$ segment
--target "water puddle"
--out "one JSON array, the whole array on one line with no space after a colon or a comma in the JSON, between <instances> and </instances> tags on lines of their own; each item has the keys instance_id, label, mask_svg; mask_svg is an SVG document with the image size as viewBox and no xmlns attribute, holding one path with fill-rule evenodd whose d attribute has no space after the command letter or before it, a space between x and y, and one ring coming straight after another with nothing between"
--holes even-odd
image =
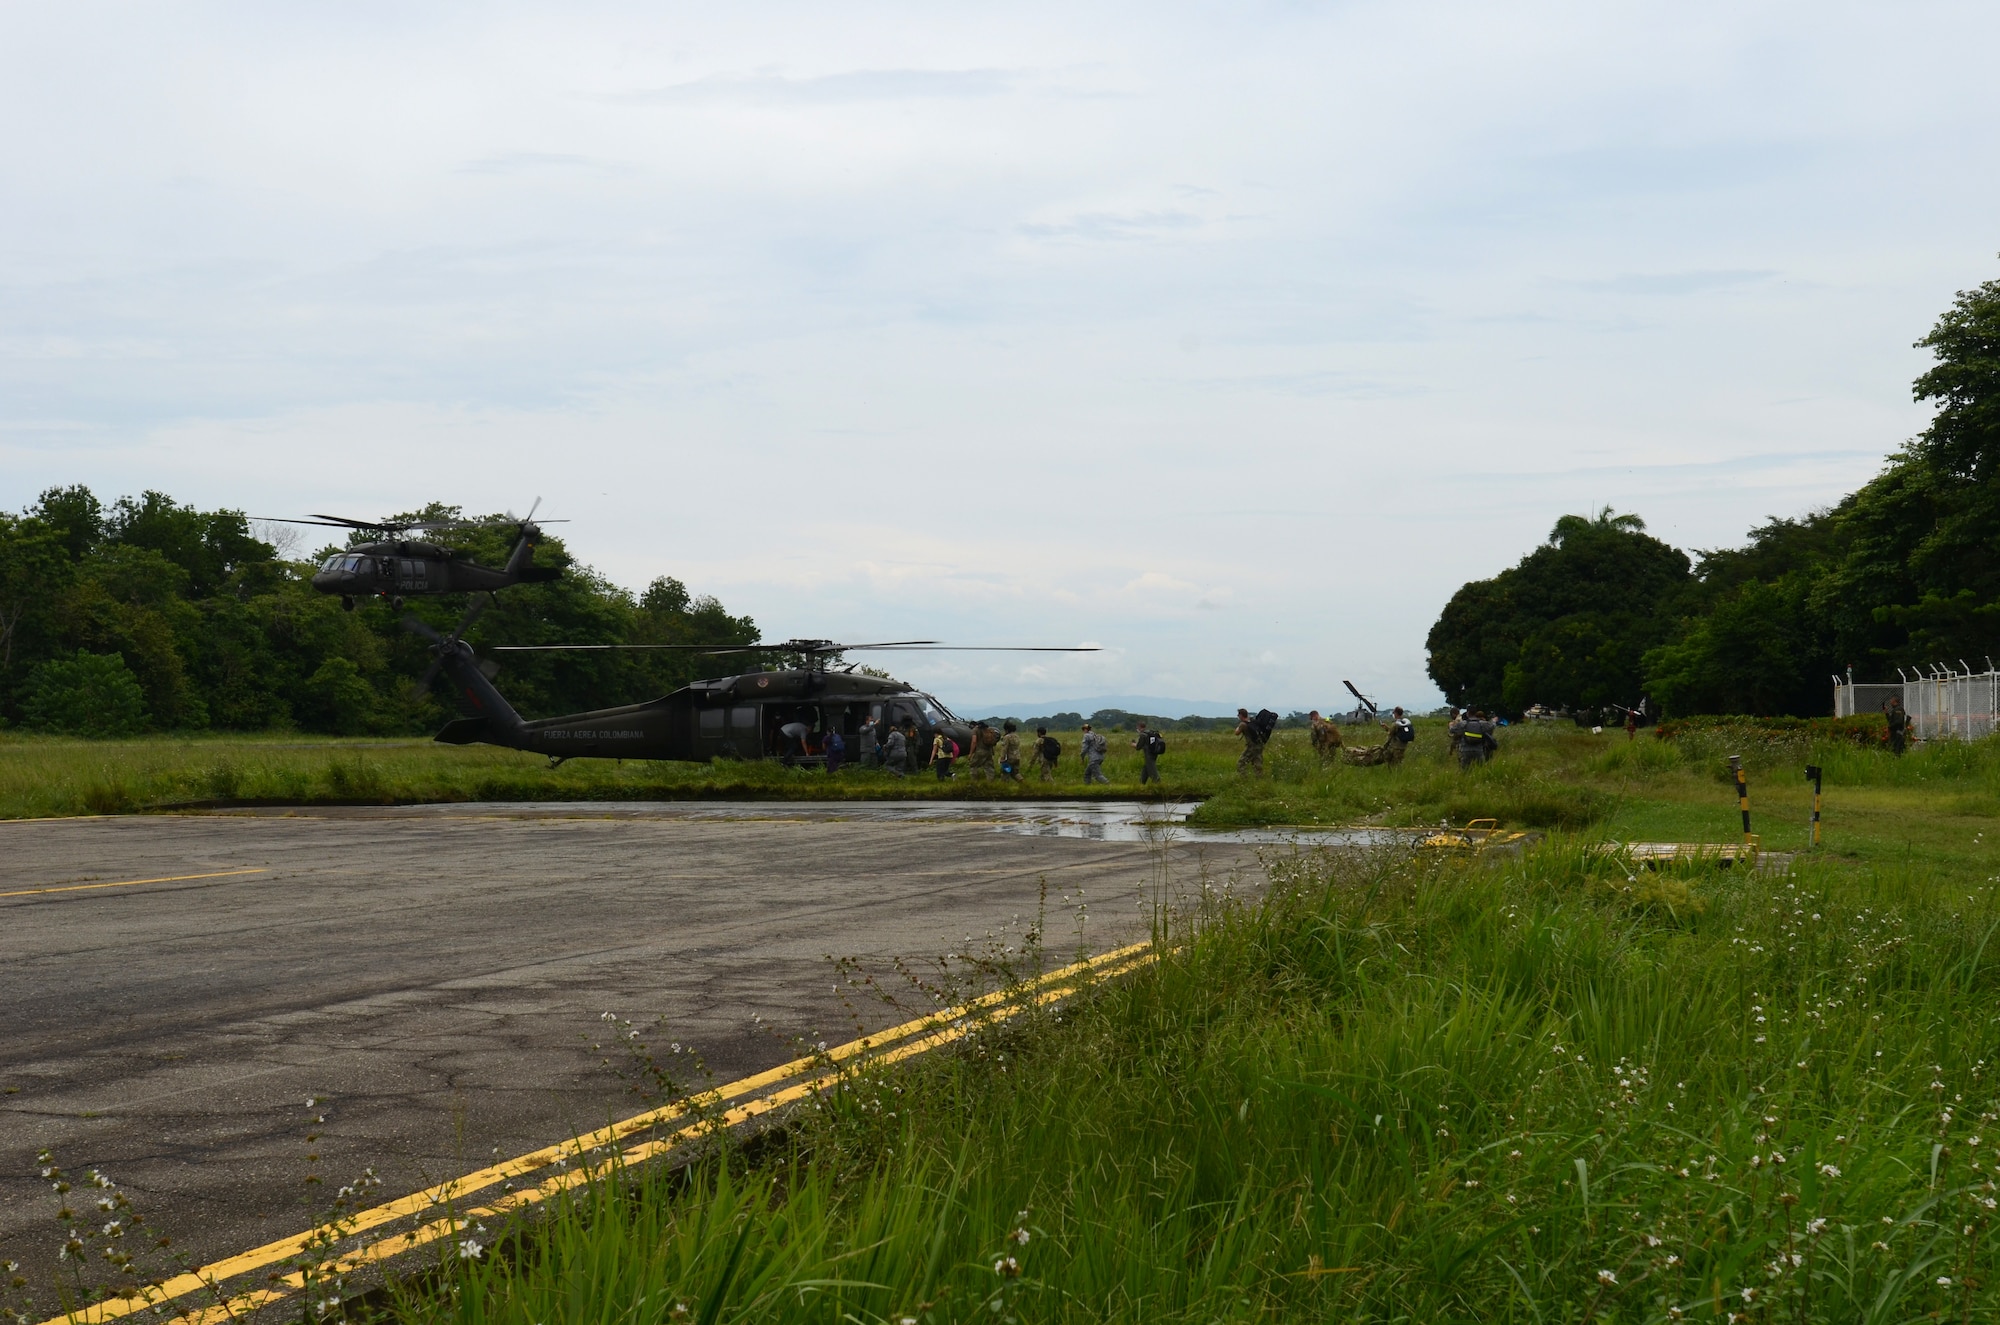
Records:
<instances>
[{"instance_id":1,"label":"water puddle","mask_svg":"<svg viewBox=\"0 0 2000 1325\"><path fill-rule=\"evenodd\" d=\"M701 822L821 822L985 825L997 833L1122 843L1269 845L1312 847L1375 847L1412 844L1417 830L1364 827L1271 827L1205 830L1186 821L1199 802L1071 801L968 802L954 801L832 801L526 802L234 809L220 813L350 818L472 818L662 820Z\"/></svg>"}]
</instances>

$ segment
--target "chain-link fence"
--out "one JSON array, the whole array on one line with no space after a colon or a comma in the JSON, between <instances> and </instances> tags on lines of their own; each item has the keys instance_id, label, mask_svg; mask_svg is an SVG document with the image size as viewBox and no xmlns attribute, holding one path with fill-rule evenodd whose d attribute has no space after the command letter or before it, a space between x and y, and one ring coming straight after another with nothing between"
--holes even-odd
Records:
<instances>
[{"instance_id":1,"label":"chain-link fence","mask_svg":"<svg viewBox=\"0 0 2000 1325\"><path fill-rule=\"evenodd\" d=\"M1897 683L1852 683L1835 679L1835 716L1842 717L1881 712L1884 703L1892 697L1900 700L1909 716L1911 733L1921 739L1978 739L1992 734L1996 728L1996 713L2000 711L2000 671L1956 672L1943 666Z\"/></svg>"}]
</instances>

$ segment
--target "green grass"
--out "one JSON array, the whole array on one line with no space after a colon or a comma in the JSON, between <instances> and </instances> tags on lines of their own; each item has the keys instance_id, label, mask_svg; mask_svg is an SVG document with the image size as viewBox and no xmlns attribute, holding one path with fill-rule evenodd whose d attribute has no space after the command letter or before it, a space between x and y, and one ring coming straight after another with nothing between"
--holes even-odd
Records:
<instances>
[{"instance_id":1,"label":"green grass","mask_svg":"<svg viewBox=\"0 0 2000 1325\"><path fill-rule=\"evenodd\" d=\"M1508 731L1494 762L1462 773L1446 748L1441 724L1426 722L1409 758L1399 766L1366 768L1317 761L1301 732L1280 732L1267 753L1267 776L1247 779L1234 771L1241 742L1224 735L1175 734L1162 765L1166 780L1147 794L1203 801L1192 820L1197 826L1457 823L1490 816L1511 827L1604 833L1629 838L1726 841L1738 831L1725 755L1740 752L1750 770L1755 826L1769 848L1790 850L1804 844L1810 793L1801 771L1809 761L1825 769L1827 841L1838 850L1864 839L1912 841L1917 822L1932 849L1972 849L1973 826L2000 813L2000 742L1925 744L1900 760L1882 750L1709 729L1671 743L1561 725ZM1067 756L1055 782L974 780L966 772L944 784L925 773L905 778L849 767L836 778L767 761L693 764L575 760L552 770L541 757L495 748L441 746L426 740L342 740L296 737L213 737L94 741L0 734L0 818L143 811L207 804L294 804L557 800L726 799L952 799L1131 798L1139 795L1139 761L1123 734L1112 734L1111 786L1084 787L1072 732L1063 736Z\"/></svg>"},{"instance_id":2,"label":"green grass","mask_svg":"<svg viewBox=\"0 0 2000 1325\"><path fill-rule=\"evenodd\" d=\"M1500 869L1323 856L1295 860L1259 900L1215 899L1175 923L1180 946L1164 961L1062 1012L899 1071L857 1075L770 1150L582 1195L502 1256L452 1262L397 1294L392 1314L411 1325L703 1320L786 1321L1633 1320L1876 1321L2000 1319L1993 1176L2000 1154L1999 896L1992 881L1924 862L1870 867L1829 857L1786 876L1698 869L1631 879L1613 862L1565 838Z\"/></svg>"},{"instance_id":3,"label":"green grass","mask_svg":"<svg viewBox=\"0 0 2000 1325\"><path fill-rule=\"evenodd\" d=\"M1400 768L1322 768L1291 743L1275 747L1268 779L1237 780L1231 741L1181 737L1168 758L1211 822L1422 822L1484 814L1557 827L1524 857L1492 864L1329 853L1273 856L1273 885L1251 898L1211 888L1187 911L1160 915L1165 960L1080 999L891 1070L863 1070L759 1145L589 1188L507 1239L474 1229L489 1251L397 1282L380 1310L408 1325L714 1321L1702 1320L1807 1321L2000 1320L1995 1178L2000 1152L2000 875L1987 837L2000 831L2000 743L1923 747L1900 761L1878 750L1775 742L1746 729L1673 744L1563 728L1511 733L1496 764L1461 775L1429 729ZM200 742L144 744L160 787L203 761L238 760L246 778L323 777L330 761L380 762L385 779L485 768L497 785L525 787L546 773L502 752ZM1724 755L1743 754L1765 844L1799 852L1791 874L1693 867L1629 871L1600 839L1729 841L1738 828ZM691 795L738 775L770 794L825 794L821 775L722 767L672 771ZM1804 851L1808 759L1827 769L1826 848ZM598 764L569 785L622 796L659 770ZM9 746L3 753L90 769L109 747ZM1112 794L1130 794L1134 769L1114 763ZM882 782L891 794L936 794L936 784Z\"/></svg>"}]
</instances>

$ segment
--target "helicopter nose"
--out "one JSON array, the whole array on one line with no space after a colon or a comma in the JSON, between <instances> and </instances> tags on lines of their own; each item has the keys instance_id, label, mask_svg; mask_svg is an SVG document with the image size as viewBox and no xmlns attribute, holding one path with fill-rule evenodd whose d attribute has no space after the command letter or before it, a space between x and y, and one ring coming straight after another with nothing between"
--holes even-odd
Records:
<instances>
[{"instance_id":1,"label":"helicopter nose","mask_svg":"<svg viewBox=\"0 0 2000 1325\"><path fill-rule=\"evenodd\" d=\"M315 590L328 593L345 591L351 587L356 577L351 572L322 570L313 575L310 583Z\"/></svg>"}]
</instances>

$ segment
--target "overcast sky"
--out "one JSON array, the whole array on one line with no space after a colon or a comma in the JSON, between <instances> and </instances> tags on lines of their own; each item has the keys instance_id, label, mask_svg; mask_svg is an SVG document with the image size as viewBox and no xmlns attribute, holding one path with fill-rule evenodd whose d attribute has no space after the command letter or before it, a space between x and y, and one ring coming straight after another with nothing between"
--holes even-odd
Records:
<instances>
[{"instance_id":1,"label":"overcast sky","mask_svg":"<svg viewBox=\"0 0 2000 1325\"><path fill-rule=\"evenodd\" d=\"M1613 505L1685 549L1733 544L1753 522L1836 500L1926 421L1908 386L1927 359L1912 347L1958 290L2000 274L2000 5L1447 3L1314 5L0 4L0 507L21 508L47 485L86 481L106 497L154 486L200 506L372 516L438 499L486 512L543 501L577 556L630 587L670 573L782 635L1106 646L1071 660L970 654L897 659L897 672L963 704L1132 692L1277 707L1338 705L1345 676L1393 701L1438 702L1424 671L1426 631L1456 586L1512 564L1564 513Z\"/></svg>"}]
</instances>

